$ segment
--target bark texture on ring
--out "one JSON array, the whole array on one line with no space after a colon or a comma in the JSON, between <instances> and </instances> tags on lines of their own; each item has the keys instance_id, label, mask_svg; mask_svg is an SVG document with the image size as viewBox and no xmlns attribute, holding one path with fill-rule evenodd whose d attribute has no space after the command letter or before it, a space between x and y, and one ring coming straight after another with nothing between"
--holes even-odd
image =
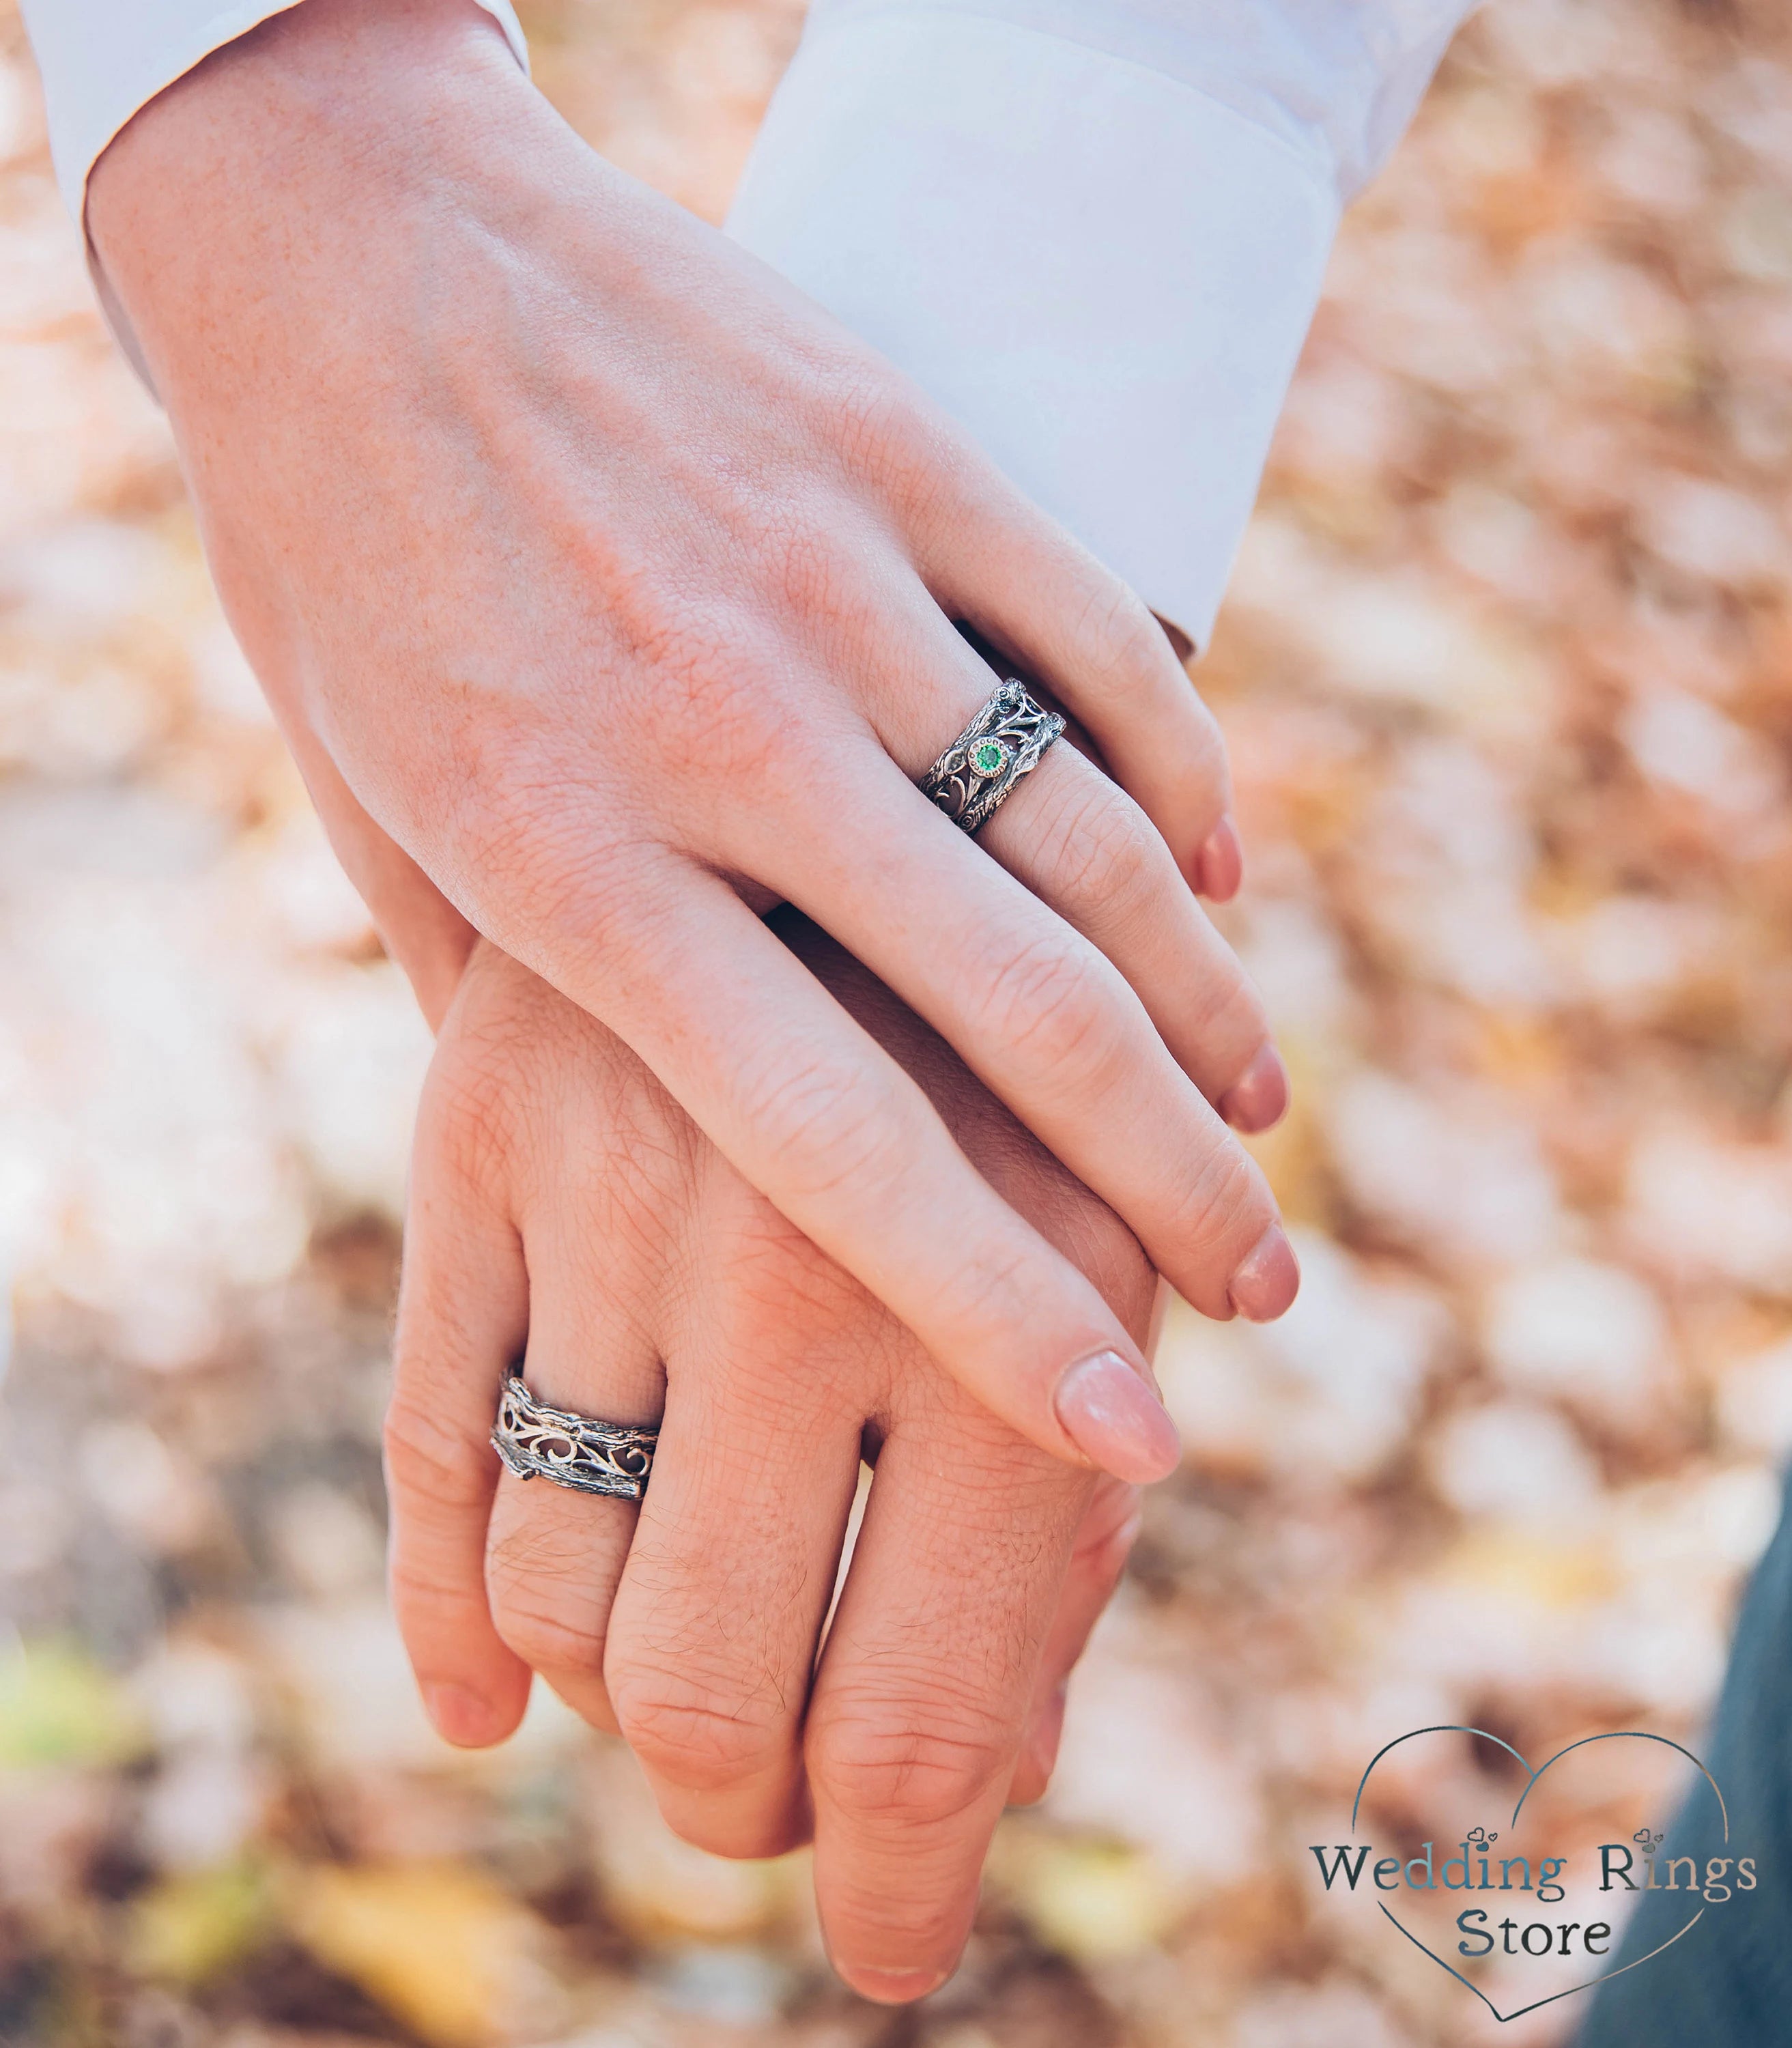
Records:
<instances>
[{"instance_id":1,"label":"bark texture on ring","mask_svg":"<svg viewBox=\"0 0 1792 2048\"><path fill-rule=\"evenodd\" d=\"M972 723L927 771L919 785L924 793L967 832L974 834L993 814L1022 778L1031 772L1065 729L1065 718L1040 706L1018 678L1008 678L990 696Z\"/></svg>"}]
</instances>

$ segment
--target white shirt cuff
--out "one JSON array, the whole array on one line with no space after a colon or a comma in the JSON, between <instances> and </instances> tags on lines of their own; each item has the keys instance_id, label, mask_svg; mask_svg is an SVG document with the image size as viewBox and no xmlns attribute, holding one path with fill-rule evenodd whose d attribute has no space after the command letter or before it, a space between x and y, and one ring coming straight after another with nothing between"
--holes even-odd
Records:
<instances>
[{"instance_id":1,"label":"white shirt cuff","mask_svg":"<svg viewBox=\"0 0 1792 2048\"><path fill-rule=\"evenodd\" d=\"M1313 311L1339 215L1335 184L1324 167L1251 119L1181 80L1073 41L990 18L895 6L813 24L774 102L731 217L729 231L906 370L969 430L1014 481L1198 643L1205 641L1253 501L1272 431Z\"/></svg>"},{"instance_id":2,"label":"white shirt cuff","mask_svg":"<svg viewBox=\"0 0 1792 2048\"><path fill-rule=\"evenodd\" d=\"M236 0L236 5L219 6L217 0L22 0L26 28L45 84L52 157L62 193L77 223L83 220L87 179L100 154L137 111L207 56L300 0ZM510 0L475 0L499 22L520 64L527 68L526 45Z\"/></svg>"}]
</instances>

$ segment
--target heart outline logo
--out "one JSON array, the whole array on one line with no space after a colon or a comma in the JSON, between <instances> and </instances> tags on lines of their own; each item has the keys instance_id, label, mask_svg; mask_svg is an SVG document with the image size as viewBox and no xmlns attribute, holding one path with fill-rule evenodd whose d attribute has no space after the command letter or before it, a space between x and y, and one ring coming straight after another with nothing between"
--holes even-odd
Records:
<instances>
[{"instance_id":1,"label":"heart outline logo","mask_svg":"<svg viewBox=\"0 0 1792 2048\"><path fill-rule=\"evenodd\" d=\"M1595 1743L1622 1740L1652 1740L1674 1751L1693 1764L1710 1787L1717 1801L1726 1847L1730 1834L1727 1803L1716 1780L1698 1756L1672 1740L1647 1731L1618 1730L1581 1738L1557 1751L1535 1770L1514 1746L1486 1730L1460 1724L1437 1724L1410 1731L1383 1746L1365 1768L1352 1808L1351 1831L1355 1836L1363 1798L1375 1766L1402 1744L1432 1733L1462 1732L1491 1743L1510 1755L1525 1773L1526 1782L1514 1807L1508 1825L1515 1829L1526 1799L1546 1773L1565 1756ZM1498 2023L1503 2024L1640 1967L1681 1939L1705 1915L1703 1904L1675 1933L1646 1954L1615 1969L1503 2013L1482 1989L1439 1956L1378 1899L1378 1910L1409 1941L1479 1999Z\"/></svg>"}]
</instances>

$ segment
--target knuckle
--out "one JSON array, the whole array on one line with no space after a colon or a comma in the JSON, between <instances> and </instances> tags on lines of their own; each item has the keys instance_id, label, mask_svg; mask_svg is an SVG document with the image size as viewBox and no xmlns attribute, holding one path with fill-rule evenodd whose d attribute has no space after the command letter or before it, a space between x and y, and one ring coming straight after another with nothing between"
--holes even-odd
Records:
<instances>
[{"instance_id":1,"label":"knuckle","mask_svg":"<svg viewBox=\"0 0 1792 2048\"><path fill-rule=\"evenodd\" d=\"M914 1870L891 1872L875 1865L867 1872L835 1872L828 1885L829 1926L856 1930L856 1945L871 1946L898 1957L954 1959L965 1941L964 1910L954 1896L950 1877L942 1885L940 1873L925 1865ZM890 2038L899 2042L916 2038L899 2033ZM933 2041L939 2036L931 2034L919 2038Z\"/></svg>"},{"instance_id":2,"label":"knuckle","mask_svg":"<svg viewBox=\"0 0 1792 2048\"><path fill-rule=\"evenodd\" d=\"M483 1442L475 1441L436 1417L429 1407L399 1394L390 1404L382 1427L382 1449L389 1484L394 1494L421 1496L450 1508L483 1508L490 1496L495 1456Z\"/></svg>"},{"instance_id":3,"label":"knuckle","mask_svg":"<svg viewBox=\"0 0 1792 2048\"><path fill-rule=\"evenodd\" d=\"M1137 805L1092 770L1089 785L1075 797L1057 824L1058 848L1053 893L1079 924L1097 917L1106 924L1130 924L1160 912L1164 892L1175 878L1167 849L1151 821Z\"/></svg>"},{"instance_id":4,"label":"knuckle","mask_svg":"<svg viewBox=\"0 0 1792 2048\"><path fill-rule=\"evenodd\" d=\"M1057 1075L1104 1062L1115 1049L1111 991L1103 962L1086 944L1066 935L1046 933L998 961L990 971L982 1004L983 1026L1011 1052L1024 1054L1042 1071Z\"/></svg>"},{"instance_id":5,"label":"knuckle","mask_svg":"<svg viewBox=\"0 0 1792 2048\"><path fill-rule=\"evenodd\" d=\"M493 1623L502 1641L531 1669L544 1674L562 1674L585 1679L602 1678L606 1639L604 1630L584 1624L567 1614L540 1605L526 1593L520 1582L500 1596L494 1588Z\"/></svg>"},{"instance_id":6,"label":"knuckle","mask_svg":"<svg viewBox=\"0 0 1792 2048\"><path fill-rule=\"evenodd\" d=\"M1191 971L1183 976L1179 993L1188 1037L1201 1050L1204 1091L1216 1096L1239 1077L1273 1036L1262 997L1229 945L1208 926L1189 956Z\"/></svg>"},{"instance_id":7,"label":"knuckle","mask_svg":"<svg viewBox=\"0 0 1792 2048\"><path fill-rule=\"evenodd\" d=\"M610 1673L610 1697L622 1732L646 1768L687 1791L719 1793L759 1775L778 1761L786 1744L778 1721L759 1698L740 1699L738 1685L706 1685L692 1675L657 1669L632 1668Z\"/></svg>"},{"instance_id":8,"label":"knuckle","mask_svg":"<svg viewBox=\"0 0 1792 2048\"><path fill-rule=\"evenodd\" d=\"M1084 615L1082 637L1087 665L1104 685L1115 688L1154 685L1164 677L1166 662L1175 661L1168 641L1152 612L1130 588L1102 572L1090 592Z\"/></svg>"},{"instance_id":9,"label":"knuckle","mask_svg":"<svg viewBox=\"0 0 1792 2048\"><path fill-rule=\"evenodd\" d=\"M1216 1255L1234 1244L1243 1251L1257 1240L1270 1220L1274 1208L1261 1173L1229 1133L1217 1144L1210 1155L1198 1163L1185 1184L1173 1197L1166 1227L1177 1242L1190 1247L1196 1257Z\"/></svg>"},{"instance_id":10,"label":"knuckle","mask_svg":"<svg viewBox=\"0 0 1792 2048\"><path fill-rule=\"evenodd\" d=\"M1186 675L1160 622L1134 592L1101 572L1088 594L1078 632L1081 666L1109 700L1153 716L1170 756L1166 765L1185 799L1194 801L1210 824L1228 801L1231 782L1229 758L1218 723Z\"/></svg>"},{"instance_id":11,"label":"knuckle","mask_svg":"<svg viewBox=\"0 0 1792 2048\"><path fill-rule=\"evenodd\" d=\"M762 1142L776 1148L787 1175L801 1194L819 1199L884 1170L899 1152L906 1120L887 1077L876 1071L853 1071L823 1057L789 1059L773 1046L766 1058L741 1076L741 1105Z\"/></svg>"},{"instance_id":12,"label":"knuckle","mask_svg":"<svg viewBox=\"0 0 1792 2048\"><path fill-rule=\"evenodd\" d=\"M432 696L433 774L398 778L386 794L405 829L398 834L408 848L421 844L442 852L471 838L479 843L502 828L506 820L502 796L522 746L522 726L503 693L475 682L441 679Z\"/></svg>"},{"instance_id":13,"label":"knuckle","mask_svg":"<svg viewBox=\"0 0 1792 2048\"><path fill-rule=\"evenodd\" d=\"M1005 1783L1012 1763L1013 1732L976 1708L917 1715L913 1702L886 1698L859 1702L836 1701L815 1726L809 1744L811 1771L827 1788L828 1796L849 1818L880 1829L909 1835L948 1827L987 1799L993 1786Z\"/></svg>"},{"instance_id":14,"label":"knuckle","mask_svg":"<svg viewBox=\"0 0 1792 2048\"><path fill-rule=\"evenodd\" d=\"M946 415L918 399L913 387L881 365L857 364L835 385L832 407L838 424L835 442L845 475L862 487L869 486L883 519L913 533L944 521L960 531L967 518L979 522L1010 520L1016 493L997 476L981 451Z\"/></svg>"},{"instance_id":15,"label":"knuckle","mask_svg":"<svg viewBox=\"0 0 1792 2048\"><path fill-rule=\"evenodd\" d=\"M389 1592L394 1617L414 1658L420 1652L413 1633L421 1623L432 1636L444 1624L476 1630L488 1612L475 1592L455 1577L451 1571L436 1568L436 1560L411 1555L401 1547L391 1559L388 1576Z\"/></svg>"},{"instance_id":16,"label":"knuckle","mask_svg":"<svg viewBox=\"0 0 1792 2048\"><path fill-rule=\"evenodd\" d=\"M724 623L693 624L654 653L646 684L609 692L600 730L588 718L589 698L574 692L574 711L513 710L511 731L482 740L475 762L460 766L447 820L431 820L431 837L443 843L456 898L482 931L518 957L538 956L542 931L573 933L603 945L665 907L675 826L671 797L683 795L679 818L701 808L704 788L766 770L770 739L779 728L775 709L754 686L751 654L723 648Z\"/></svg>"},{"instance_id":17,"label":"knuckle","mask_svg":"<svg viewBox=\"0 0 1792 2048\"><path fill-rule=\"evenodd\" d=\"M1273 1036L1267 1010L1260 993L1232 947L1209 925L1201 972L1192 977L1189 996L1197 1029L1208 1043L1221 1037L1238 1048L1241 1065Z\"/></svg>"},{"instance_id":18,"label":"knuckle","mask_svg":"<svg viewBox=\"0 0 1792 2048\"><path fill-rule=\"evenodd\" d=\"M591 817L595 811L588 777L595 765L584 747L568 751L564 735L545 728L541 720L512 711L507 722L497 725L491 716L471 722L475 730L463 741L448 786L451 839L464 881L476 886L479 877L500 874L515 886L527 886L545 851L551 852L568 820Z\"/></svg>"},{"instance_id":19,"label":"knuckle","mask_svg":"<svg viewBox=\"0 0 1792 2048\"><path fill-rule=\"evenodd\" d=\"M543 747L482 793L479 813L456 833L456 857L461 886L459 894L482 931L519 955L540 956L544 933L572 934L602 946L615 940L620 921L647 916L655 894L663 894L663 876L654 861L656 830L632 836L625 822L626 802L602 800L595 783Z\"/></svg>"},{"instance_id":20,"label":"knuckle","mask_svg":"<svg viewBox=\"0 0 1792 2048\"><path fill-rule=\"evenodd\" d=\"M887 626L888 603L881 545L887 517L881 506L836 474L824 472L797 481L777 506L756 508L746 545L751 550L752 589L731 603L706 655L704 747L708 747L709 698L738 699L747 731L768 751L788 742L793 757L814 715L819 692L850 701L853 693L824 650L843 642L858 644ZM799 701L809 713L801 723L790 713ZM812 772L828 765L817 758L805 762Z\"/></svg>"},{"instance_id":21,"label":"knuckle","mask_svg":"<svg viewBox=\"0 0 1792 2048\"><path fill-rule=\"evenodd\" d=\"M637 628L628 650L629 686L611 692L601 758L592 758L592 735L559 721L531 733L513 750L486 802L476 851L483 864L539 882L542 906L525 900L530 913L547 916L568 898L584 917L592 901L629 912L650 886L665 894L666 848L714 850L716 833L738 810L741 789L757 787L795 797L810 785L818 763L816 731L820 694L790 623L847 610L851 572L842 544L826 518L808 510L782 518L742 543L751 560L751 590L727 598L683 597L676 622Z\"/></svg>"},{"instance_id":22,"label":"knuckle","mask_svg":"<svg viewBox=\"0 0 1792 2048\"><path fill-rule=\"evenodd\" d=\"M836 615L845 607L842 559L838 545L816 524L803 522L765 536L772 593L784 616L801 619Z\"/></svg>"},{"instance_id":23,"label":"knuckle","mask_svg":"<svg viewBox=\"0 0 1792 2048\"><path fill-rule=\"evenodd\" d=\"M602 1676L607 1637L607 1606L593 1604L586 1586L589 1558L525 1524L492 1541L487 1558L487 1585L495 1626L504 1643L534 1670L588 1678Z\"/></svg>"}]
</instances>

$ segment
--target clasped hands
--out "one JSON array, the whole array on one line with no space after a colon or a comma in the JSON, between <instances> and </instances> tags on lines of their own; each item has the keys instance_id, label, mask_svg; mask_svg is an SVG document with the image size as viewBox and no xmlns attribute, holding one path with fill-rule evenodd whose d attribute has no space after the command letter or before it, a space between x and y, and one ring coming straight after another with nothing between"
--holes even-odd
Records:
<instances>
[{"instance_id":1,"label":"clasped hands","mask_svg":"<svg viewBox=\"0 0 1792 2048\"><path fill-rule=\"evenodd\" d=\"M983 1850L1003 1802L1038 1795L1052 1765L1063 1681L1124 1560L1137 1484L1167 1473L1177 1451L1145 1360L1156 1273L1212 1316L1279 1314L1297 1279L1266 1185L1229 1130L1273 1122L1286 1092L1258 1001L1197 900L1236 887L1239 857L1218 735L1151 615L881 360L722 238L605 165L558 122L468 0L310 0L219 52L135 118L95 172L88 227L174 425L217 585L339 850L440 1034L417 1133L389 1445L394 1600L427 1704L450 1740L501 1740L539 1671L587 1719L628 1737L679 1832L723 1854L768 1855L813 1835L824 1933L841 1974L871 1997L916 1997L951 1969L968 1927ZM1078 726L972 843L913 784L995 680L953 625L962 619L1055 697ZM502 1373L517 1358L539 1398L618 1422L665 1418L641 1510L502 1476L487 1442ZM820 1643L862 1455L877 1475L825 1648Z\"/></svg>"}]
</instances>

